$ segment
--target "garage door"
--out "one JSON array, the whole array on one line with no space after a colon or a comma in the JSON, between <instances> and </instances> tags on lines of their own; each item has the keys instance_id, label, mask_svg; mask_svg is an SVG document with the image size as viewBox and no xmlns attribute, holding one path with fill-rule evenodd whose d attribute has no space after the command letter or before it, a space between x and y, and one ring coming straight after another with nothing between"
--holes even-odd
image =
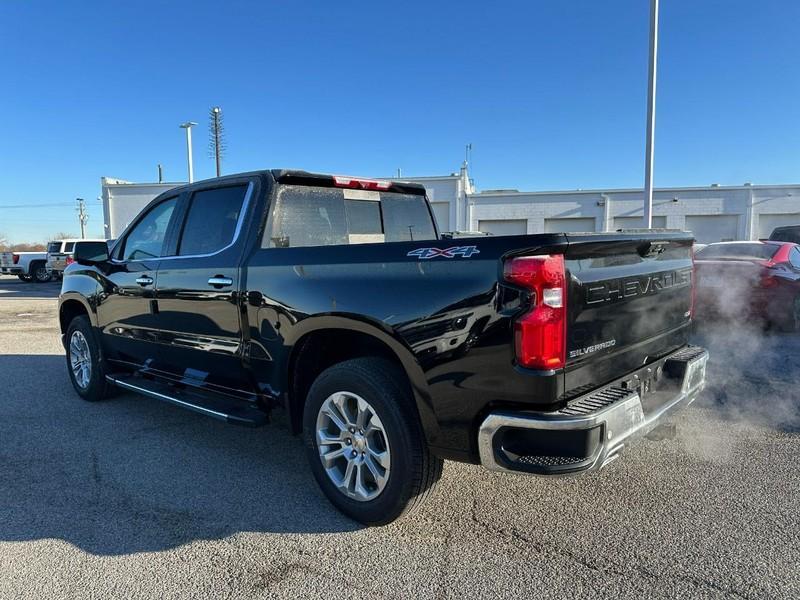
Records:
<instances>
[{"instance_id":1,"label":"garage door","mask_svg":"<svg viewBox=\"0 0 800 600\"><path fill-rule=\"evenodd\" d=\"M774 228L782 226L793 225L800 225L800 212L793 214L762 214L758 215L758 235L759 239L765 239L769 237Z\"/></svg>"},{"instance_id":2,"label":"garage door","mask_svg":"<svg viewBox=\"0 0 800 600\"><path fill-rule=\"evenodd\" d=\"M630 229L643 228L644 224L643 217L637 216L629 216L627 217L615 217L613 220L614 229ZM666 216L652 216L652 228L666 228Z\"/></svg>"},{"instance_id":3,"label":"garage door","mask_svg":"<svg viewBox=\"0 0 800 600\"><path fill-rule=\"evenodd\" d=\"M519 219L517 220L479 220L478 227L480 231L490 233L497 236L510 235L523 235L527 233L527 219Z\"/></svg>"},{"instance_id":4,"label":"garage door","mask_svg":"<svg viewBox=\"0 0 800 600\"><path fill-rule=\"evenodd\" d=\"M552 218L544 220L545 233L580 232L595 232L595 218Z\"/></svg>"},{"instance_id":5,"label":"garage door","mask_svg":"<svg viewBox=\"0 0 800 600\"><path fill-rule=\"evenodd\" d=\"M433 202L431 204L438 228L440 232L446 232L451 231L449 225L449 220L450 204L446 202Z\"/></svg>"},{"instance_id":6,"label":"garage door","mask_svg":"<svg viewBox=\"0 0 800 600\"><path fill-rule=\"evenodd\" d=\"M739 234L738 229L739 219L739 215L687 215L685 218L685 229L693 233L698 243L710 243L722 241L730 241L739 239Z\"/></svg>"}]
</instances>

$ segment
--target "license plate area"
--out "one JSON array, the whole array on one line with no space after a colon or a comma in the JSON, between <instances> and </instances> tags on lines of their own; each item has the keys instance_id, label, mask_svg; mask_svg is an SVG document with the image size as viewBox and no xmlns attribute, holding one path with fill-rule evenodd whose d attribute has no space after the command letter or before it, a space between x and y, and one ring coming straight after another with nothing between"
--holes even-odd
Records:
<instances>
[{"instance_id":1,"label":"license plate area","mask_svg":"<svg viewBox=\"0 0 800 600\"><path fill-rule=\"evenodd\" d=\"M626 390L637 392L642 400L649 395L654 394L660 391L673 390L677 389L676 381L665 372L664 368L667 358L655 362L634 372L621 382L621 387Z\"/></svg>"}]
</instances>

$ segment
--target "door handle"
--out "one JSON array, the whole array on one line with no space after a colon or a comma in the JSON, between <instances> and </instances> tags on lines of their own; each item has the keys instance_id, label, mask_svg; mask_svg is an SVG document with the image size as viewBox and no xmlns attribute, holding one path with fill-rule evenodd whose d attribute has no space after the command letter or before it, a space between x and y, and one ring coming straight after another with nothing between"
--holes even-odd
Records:
<instances>
[{"instance_id":1,"label":"door handle","mask_svg":"<svg viewBox=\"0 0 800 600\"><path fill-rule=\"evenodd\" d=\"M147 276L141 276L143 277L139 277L135 280L137 284L141 285L142 286L152 285L154 281L151 277Z\"/></svg>"},{"instance_id":2,"label":"door handle","mask_svg":"<svg viewBox=\"0 0 800 600\"><path fill-rule=\"evenodd\" d=\"M233 285L233 280L230 278L218 275L208 279L208 284L215 287L225 287Z\"/></svg>"}]
</instances>

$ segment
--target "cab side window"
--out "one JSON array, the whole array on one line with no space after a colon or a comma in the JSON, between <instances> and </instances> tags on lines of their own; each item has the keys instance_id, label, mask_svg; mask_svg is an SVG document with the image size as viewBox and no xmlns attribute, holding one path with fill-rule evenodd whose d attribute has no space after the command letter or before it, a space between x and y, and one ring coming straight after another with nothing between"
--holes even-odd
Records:
<instances>
[{"instance_id":1,"label":"cab side window","mask_svg":"<svg viewBox=\"0 0 800 600\"><path fill-rule=\"evenodd\" d=\"M123 261L156 258L163 256L164 244L171 218L177 204L177 197L164 200L152 208L137 224L129 233L125 239L118 257Z\"/></svg>"},{"instance_id":2,"label":"cab side window","mask_svg":"<svg viewBox=\"0 0 800 600\"><path fill-rule=\"evenodd\" d=\"M232 243L248 187L247 184L197 191L192 196L178 249L178 256L203 255L217 252Z\"/></svg>"}]
</instances>

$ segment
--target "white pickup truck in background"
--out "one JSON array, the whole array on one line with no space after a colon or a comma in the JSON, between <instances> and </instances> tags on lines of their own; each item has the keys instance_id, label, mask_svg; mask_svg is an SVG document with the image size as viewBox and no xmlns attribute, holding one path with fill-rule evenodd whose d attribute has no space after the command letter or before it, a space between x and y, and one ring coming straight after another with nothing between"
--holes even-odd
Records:
<instances>
[{"instance_id":1,"label":"white pickup truck in background","mask_svg":"<svg viewBox=\"0 0 800 600\"><path fill-rule=\"evenodd\" d=\"M51 275L59 278L63 276L64 269L72 262L72 258L75 242L80 241L106 241L102 239L93 239L83 240L77 238L75 239L70 239L54 240L48 243L46 258L47 269L51 272Z\"/></svg>"},{"instance_id":2,"label":"white pickup truck in background","mask_svg":"<svg viewBox=\"0 0 800 600\"><path fill-rule=\"evenodd\" d=\"M44 283L51 281L52 275L47 266L47 252L2 252L0 255L0 273L10 275L17 275L22 281Z\"/></svg>"}]
</instances>

